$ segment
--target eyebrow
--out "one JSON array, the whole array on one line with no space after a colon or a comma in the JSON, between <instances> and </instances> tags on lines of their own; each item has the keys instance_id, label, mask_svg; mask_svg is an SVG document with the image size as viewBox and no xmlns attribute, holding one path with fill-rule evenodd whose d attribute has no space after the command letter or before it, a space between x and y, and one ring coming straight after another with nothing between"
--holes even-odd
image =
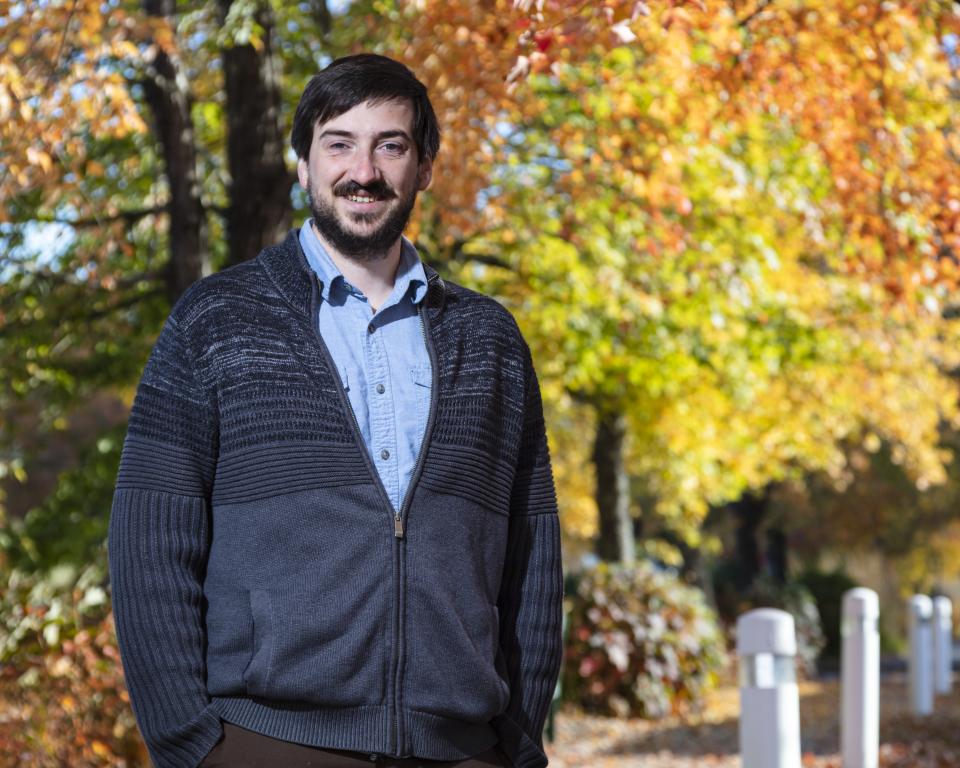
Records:
<instances>
[{"instance_id":1,"label":"eyebrow","mask_svg":"<svg viewBox=\"0 0 960 768\"><path fill-rule=\"evenodd\" d=\"M408 141L412 141L411 137L403 130L396 129L379 132L373 136L377 140L382 140L388 138L403 138ZM331 136L335 136L349 138L355 138L355 134L349 131L338 129L328 129L321 132L318 136L318 140Z\"/></svg>"}]
</instances>

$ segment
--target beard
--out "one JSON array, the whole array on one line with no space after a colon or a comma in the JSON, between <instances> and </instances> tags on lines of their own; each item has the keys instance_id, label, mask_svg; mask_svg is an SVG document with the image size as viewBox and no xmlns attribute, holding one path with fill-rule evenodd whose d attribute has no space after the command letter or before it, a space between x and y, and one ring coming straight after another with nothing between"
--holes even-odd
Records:
<instances>
[{"instance_id":1,"label":"beard","mask_svg":"<svg viewBox=\"0 0 960 768\"><path fill-rule=\"evenodd\" d=\"M363 185L350 181L336 185L333 189L334 197L342 197L364 193L379 200L399 199L398 203L389 209L379 226L372 230L361 233L347 229L342 218L337 213L333 206L316 193L312 180L308 179L307 196L314 223L319 233L343 256L359 262L374 261L386 258L390 249L400 237L408 222L416 201L417 193L415 188L406 198L400 198L395 191L384 182L378 181ZM349 215L348 219L359 224L367 224L375 221L382 214L372 213L355 213Z\"/></svg>"}]
</instances>

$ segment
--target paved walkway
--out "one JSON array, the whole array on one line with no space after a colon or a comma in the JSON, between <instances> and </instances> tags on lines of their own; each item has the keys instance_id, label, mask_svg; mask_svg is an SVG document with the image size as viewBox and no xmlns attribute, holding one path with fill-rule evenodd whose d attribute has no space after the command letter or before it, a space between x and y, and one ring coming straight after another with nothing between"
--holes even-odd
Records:
<instances>
[{"instance_id":1,"label":"paved walkway","mask_svg":"<svg viewBox=\"0 0 960 768\"><path fill-rule=\"evenodd\" d=\"M561 712L557 722L557 741L547 747L552 768L740 768L738 745L738 691L734 688L724 688L711 695L705 710L699 717L685 722L673 717L662 721L622 720L581 715L569 708ZM929 718L917 719L909 714L905 676L896 674L884 677L881 688L881 768L960 768L960 686L947 698L938 698L936 713ZM834 681L801 683L801 736L804 768L841 768L839 753L839 685Z\"/></svg>"}]
</instances>

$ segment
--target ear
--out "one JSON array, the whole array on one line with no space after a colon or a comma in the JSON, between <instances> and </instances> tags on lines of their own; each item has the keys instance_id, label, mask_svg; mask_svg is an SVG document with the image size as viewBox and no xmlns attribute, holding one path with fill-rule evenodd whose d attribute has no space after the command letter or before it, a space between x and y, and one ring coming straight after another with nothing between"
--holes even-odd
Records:
<instances>
[{"instance_id":1,"label":"ear","mask_svg":"<svg viewBox=\"0 0 960 768\"><path fill-rule=\"evenodd\" d=\"M432 179L432 160L428 158L425 158L420 161L418 168L418 190L421 191L425 190L429 185Z\"/></svg>"},{"instance_id":2,"label":"ear","mask_svg":"<svg viewBox=\"0 0 960 768\"><path fill-rule=\"evenodd\" d=\"M304 190L308 190L308 185L309 173L307 160L303 158L298 158L297 165L297 172L299 183Z\"/></svg>"}]
</instances>

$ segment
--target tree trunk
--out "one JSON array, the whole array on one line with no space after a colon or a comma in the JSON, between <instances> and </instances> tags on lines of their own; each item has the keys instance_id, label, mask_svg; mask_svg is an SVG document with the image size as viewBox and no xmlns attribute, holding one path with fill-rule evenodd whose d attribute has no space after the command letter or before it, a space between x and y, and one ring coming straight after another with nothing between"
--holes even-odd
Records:
<instances>
[{"instance_id":1,"label":"tree trunk","mask_svg":"<svg viewBox=\"0 0 960 768\"><path fill-rule=\"evenodd\" d=\"M741 590L749 589L763 568L757 536L758 530L766 514L768 507L768 498L766 492L759 495L745 494L730 506L738 519L736 534L736 553L738 566L737 587Z\"/></svg>"},{"instance_id":2,"label":"tree trunk","mask_svg":"<svg viewBox=\"0 0 960 768\"><path fill-rule=\"evenodd\" d=\"M227 157L230 176L230 202L227 214L228 261L234 264L254 258L263 247L277 243L290 227L291 217L290 193L294 175L287 170L284 160L285 141L280 122L280 63L275 51L273 37L274 17L268 2L261 2L256 12L257 23L262 29L262 47L259 51L251 44L233 45L223 49L227 120ZM233 0L218 0L222 17L226 18Z\"/></svg>"},{"instance_id":3,"label":"tree trunk","mask_svg":"<svg viewBox=\"0 0 960 768\"><path fill-rule=\"evenodd\" d=\"M785 584L787 580L788 563L787 558L787 540L783 529L779 527L770 527L766 533L766 558L768 571L771 577L776 583Z\"/></svg>"},{"instance_id":4,"label":"tree trunk","mask_svg":"<svg viewBox=\"0 0 960 768\"><path fill-rule=\"evenodd\" d=\"M681 555L683 560L680 569L680 574L684 581L702 588L710 580L704 578L704 566L702 553L699 547L693 547L688 544L678 535L674 543Z\"/></svg>"},{"instance_id":5,"label":"tree trunk","mask_svg":"<svg viewBox=\"0 0 960 768\"><path fill-rule=\"evenodd\" d=\"M157 137L160 142L169 189L169 245L170 257L166 274L166 290L171 305L191 283L210 272L207 238L206 217L201 198L197 172L197 152L190 110L190 100L185 76L166 52L157 46L149 74L143 84L145 97L153 115ZM174 14L174 0L143 0L147 15L169 19Z\"/></svg>"},{"instance_id":6,"label":"tree trunk","mask_svg":"<svg viewBox=\"0 0 960 768\"><path fill-rule=\"evenodd\" d=\"M598 415L598 422L592 459L596 469L596 496L599 518L599 535L596 545L597 556L606 561L622 562L627 565L633 564L635 557L635 548L630 510L629 478L624 465L624 455L627 430L626 420L622 413L608 413L600 411Z\"/></svg>"}]
</instances>

